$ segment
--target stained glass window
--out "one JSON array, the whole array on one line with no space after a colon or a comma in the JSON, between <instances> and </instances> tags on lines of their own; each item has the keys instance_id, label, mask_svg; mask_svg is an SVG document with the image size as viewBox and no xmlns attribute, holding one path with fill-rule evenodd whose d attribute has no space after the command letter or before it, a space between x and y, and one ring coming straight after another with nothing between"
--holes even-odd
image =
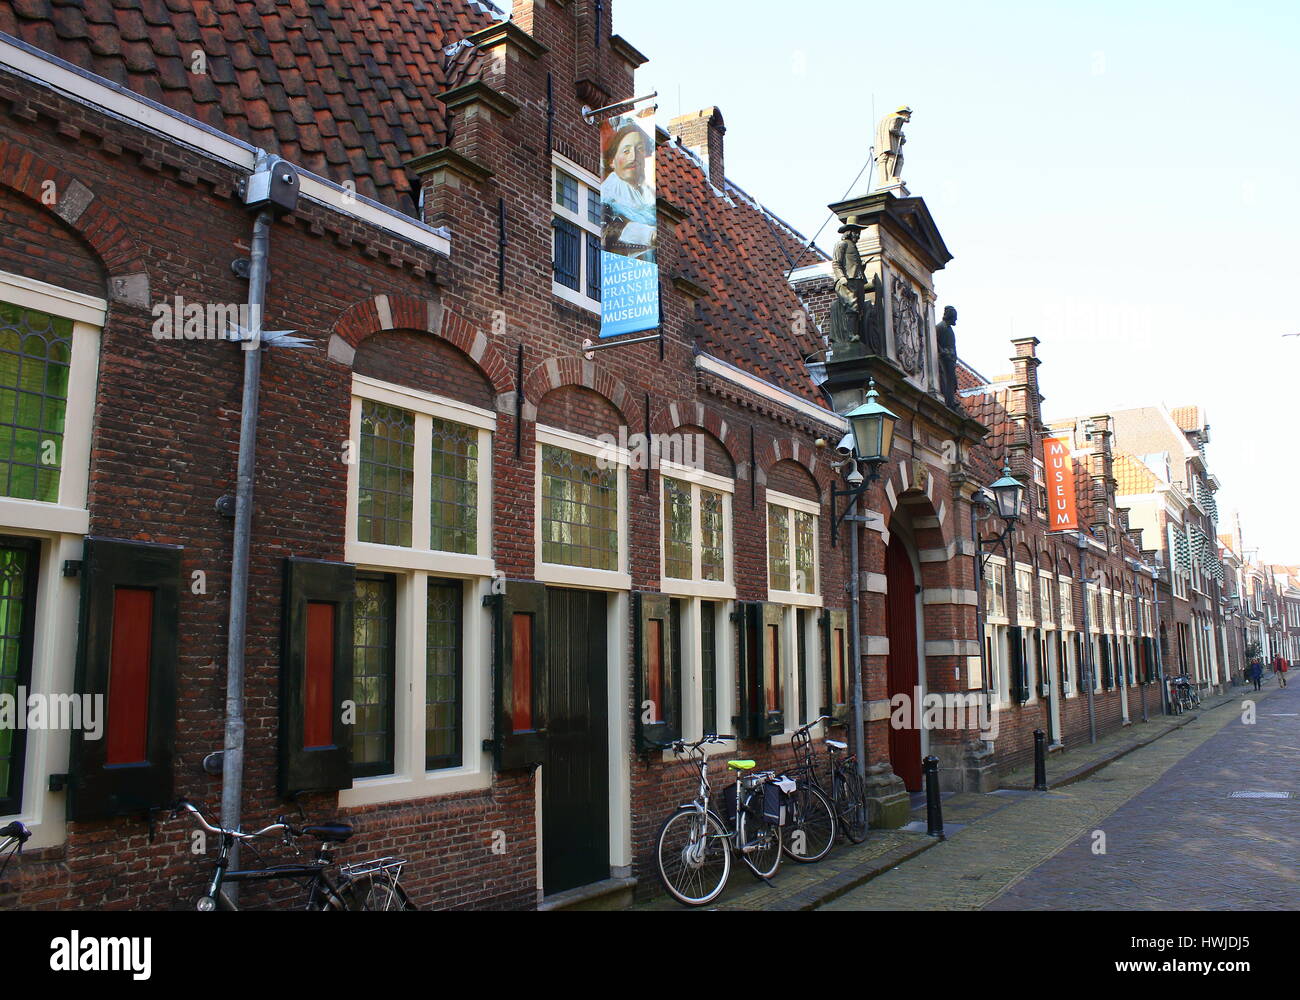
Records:
<instances>
[{"instance_id":1,"label":"stained glass window","mask_svg":"<svg viewBox=\"0 0 1300 1000\"><path fill-rule=\"evenodd\" d=\"M9 497L53 503L58 503L72 339L72 321L7 303L0 303L0 494Z\"/></svg>"},{"instance_id":2,"label":"stained glass window","mask_svg":"<svg viewBox=\"0 0 1300 1000\"><path fill-rule=\"evenodd\" d=\"M603 468L595 457L544 444L542 452L542 559L545 563L603 570L617 570L619 565L618 538L618 475L616 467Z\"/></svg>"},{"instance_id":3,"label":"stained glass window","mask_svg":"<svg viewBox=\"0 0 1300 1000\"><path fill-rule=\"evenodd\" d=\"M412 511L414 478L415 426L413 415L405 410L370 400L362 400L357 531L359 541L381 544L410 547L412 543Z\"/></svg>"}]
</instances>

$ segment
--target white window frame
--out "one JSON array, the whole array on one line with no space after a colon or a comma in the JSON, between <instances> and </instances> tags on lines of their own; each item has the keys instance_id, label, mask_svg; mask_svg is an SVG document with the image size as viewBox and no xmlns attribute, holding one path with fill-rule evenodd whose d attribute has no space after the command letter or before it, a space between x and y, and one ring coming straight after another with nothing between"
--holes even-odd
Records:
<instances>
[{"instance_id":1,"label":"white window frame","mask_svg":"<svg viewBox=\"0 0 1300 1000\"><path fill-rule=\"evenodd\" d=\"M354 455L348 471L345 559L361 571L387 573L396 576L394 676L394 774L354 779L352 788L339 791L339 807L365 806L489 788L492 780L492 761L480 747L491 732L491 691L484 674L473 665L491 661L491 622L482 609L483 597L489 593L496 568L492 553L492 439L496 429L496 414L471 405L362 375L353 375L350 438ZM412 548L356 541L360 470L360 430L363 399L411 411L416 421L412 507ZM431 771L426 770L425 740L427 583L429 578L462 580L462 766ZM433 418L452 421L478 429L476 556L428 549L431 530L431 434Z\"/></svg>"},{"instance_id":2,"label":"white window frame","mask_svg":"<svg viewBox=\"0 0 1300 1000\"><path fill-rule=\"evenodd\" d=\"M717 601L734 599L736 595L734 576L733 515L734 480L687 466L660 460L659 510L661 514L660 538L660 590L667 595L701 597ZM690 490L692 575L690 580L668 577L666 570L666 543L667 523L663 516L666 477L688 486ZM723 559L724 569L722 582L702 580L702 547L701 488L722 494L723 500Z\"/></svg>"},{"instance_id":3,"label":"white window frame","mask_svg":"<svg viewBox=\"0 0 1300 1000\"><path fill-rule=\"evenodd\" d=\"M1073 580L1058 575L1057 580L1058 599L1060 603L1060 618L1062 629L1074 632L1073 585Z\"/></svg>"},{"instance_id":4,"label":"white window frame","mask_svg":"<svg viewBox=\"0 0 1300 1000\"><path fill-rule=\"evenodd\" d=\"M822 607L820 553L821 507L817 501L811 501L774 491L768 490L766 494L766 505L785 509L788 517L788 556L792 582L797 572L796 547L797 542L793 512L798 511L810 514L814 517L814 540L813 563L814 579L810 594L773 588L771 578L770 544L766 534L766 508L764 512L765 541L764 548L764 564L767 570L768 601L772 603L803 607Z\"/></svg>"},{"instance_id":5,"label":"white window frame","mask_svg":"<svg viewBox=\"0 0 1300 1000\"><path fill-rule=\"evenodd\" d=\"M564 172L574 177L579 183L580 209L584 207L583 200L593 192L599 201L601 194L601 182L597 176L561 154L553 151L550 196L552 213L577 226L582 233L603 237L602 226L590 221L582 210L575 213L556 202L556 172ZM597 314L601 314L601 302L588 296L584 291L588 286L586 242L583 238L580 243L579 262L579 290L572 289L552 278L552 290L555 295L574 305ZM554 244L552 239L552 258L554 254Z\"/></svg>"},{"instance_id":6,"label":"white window frame","mask_svg":"<svg viewBox=\"0 0 1300 1000\"><path fill-rule=\"evenodd\" d=\"M1005 577L1006 559L1000 556L990 556L986 565L985 570L986 587L992 598L985 610L985 617L990 624L1003 625L1009 624L1009 619L1006 612Z\"/></svg>"},{"instance_id":7,"label":"white window frame","mask_svg":"<svg viewBox=\"0 0 1300 1000\"><path fill-rule=\"evenodd\" d=\"M57 504L0 496L0 533L38 538L43 543L40 547L29 696L64 694L74 688L77 629L68 627L80 614L80 580L61 575L65 561L81 559L89 523L87 496L101 338L108 311L107 300L0 270L0 300L73 322L58 500ZM27 850L56 846L65 841L65 793L50 791L44 776L68 771L69 742L64 732L41 729L28 731L23 763L23 791L19 811L3 818L20 820L32 833Z\"/></svg>"},{"instance_id":8,"label":"white window frame","mask_svg":"<svg viewBox=\"0 0 1300 1000\"><path fill-rule=\"evenodd\" d=\"M1051 572L1040 570L1038 574L1039 598L1038 602L1039 626L1045 630L1057 628L1057 621L1053 611L1053 592L1055 578ZM1047 601L1044 607L1044 597Z\"/></svg>"},{"instance_id":9,"label":"white window frame","mask_svg":"<svg viewBox=\"0 0 1300 1000\"><path fill-rule=\"evenodd\" d=\"M627 449L612 443L599 441L557 428L539 425L536 429L534 493L535 527L535 577L538 582L581 588L614 591L630 591L632 586L628 558L629 529L628 520L628 471L631 465L631 454ZM542 496L543 466L542 455L545 444L597 458L615 465L617 474L617 510L616 519L618 537L617 570L602 570L543 562L543 507Z\"/></svg>"},{"instance_id":10,"label":"white window frame","mask_svg":"<svg viewBox=\"0 0 1300 1000\"><path fill-rule=\"evenodd\" d=\"M1033 585L1034 571L1032 567L1016 562L1014 573L1017 608L1017 621L1021 626L1033 627L1036 622L1037 616L1034 599ZM1022 588L1022 583L1027 584Z\"/></svg>"}]
</instances>

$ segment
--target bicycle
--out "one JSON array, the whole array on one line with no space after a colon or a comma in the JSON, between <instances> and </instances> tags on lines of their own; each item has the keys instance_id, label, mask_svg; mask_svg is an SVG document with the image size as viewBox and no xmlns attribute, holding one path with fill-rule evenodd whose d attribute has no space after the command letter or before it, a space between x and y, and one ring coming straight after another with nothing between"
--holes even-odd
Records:
<instances>
[{"instance_id":1,"label":"bicycle","mask_svg":"<svg viewBox=\"0 0 1300 1000\"><path fill-rule=\"evenodd\" d=\"M14 821L0 829L0 877L2 877L13 857L22 853L23 846L32 836L30 832L21 822Z\"/></svg>"},{"instance_id":2,"label":"bicycle","mask_svg":"<svg viewBox=\"0 0 1300 1000\"><path fill-rule=\"evenodd\" d=\"M404 859L386 858L339 867L338 881L328 872L334 860L329 845L345 843L352 835L352 827L343 823L327 823L295 827L279 816L276 823L250 833L213 826L193 804L182 798L174 805L173 817L186 810L192 814L200 828L221 838L220 847L207 893L196 901L195 909L206 912L216 910L237 911L239 907L222 888L226 882L253 883L281 880L304 881L308 887L303 909L310 911L365 911L416 910L399 882ZM297 837L312 837L320 841L316 853L309 863L271 865L263 868L229 871L231 852L236 842L248 843L263 836L280 832L285 847L294 847Z\"/></svg>"},{"instance_id":3,"label":"bicycle","mask_svg":"<svg viewBox=\"0 0 1300 1000\"><path fill-rule=\"evenodd\" d=\"M735 783L727 789L734 793L734 808L727 822L710 804L711 793L705 745L733 740L733 736L709 734L691 745L680 740L660 745L660 749L671 749L682 765L692 765L698 773L698 790L694 801L681 805L663 821L657 839L657 861L660 878L670 895L687 906L705 906L721 895L730 874L732 852L736 853L759 879L768 880L778 871L782 854L782 811L778 781L774 772L748 773L757 765L751 760L730 760L726 767L736 773ZM728 798L724 793L722 813L727 813Z\"/></svg>"},{"instance_id":4,"label":"bicycle","mask_svg":"<svg viewBox=\"0 0 1300 1000\"><path fill-rule=\"evenodd\" d=\"M792 740L802 759L800 770L807 773L819 792L828 799L834 814L836 833L842 831L851 843L860 844L866 840L869 830L869 814L864 783L856 768L857 755L848 753L848 743L827 738L824 742L827 758L826 771L829 775L831 788L828 793L819 776L822 772L817 756L812 747L810 729L822 722L833 722L832 717L824 715L796 731Z\"/></svg>"},{"instance_id":5,"label":"bicycle","mask_svg":"<svg viewBox=\"0 0 1300 1000\"><path fill-rule=\"evenodd\" d=\"M783 848L786 855L798 863L814 863L826 857L834 845L838 833L837 810L826 794L817 777L817 760L812 748L811 728L830 718L824 715L794 732L791 740L798 762L788 772L796 779L796 791L790 795L789 818L790 833L784 839Z\"/></svg>"}]
</instances>

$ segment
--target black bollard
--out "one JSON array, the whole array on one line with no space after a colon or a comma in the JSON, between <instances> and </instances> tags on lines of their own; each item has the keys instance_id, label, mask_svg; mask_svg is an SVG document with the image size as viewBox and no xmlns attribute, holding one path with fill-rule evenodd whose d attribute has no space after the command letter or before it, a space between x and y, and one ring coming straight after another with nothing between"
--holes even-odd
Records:
<instances>
[{"instance_id":1,"label":"black bollard","mask_svg":"<svg viewBox=\"0 0 1300 1000\"><path fill-rule=\"evenodd\" d=\"M924 758L923 765L925 780L927 803L927 832L929 836L936 837L940 840L947 840L944 832L937 771L939 763L937 756L930 755Z\"/></svg>"},{"instance_id":2,"label":"black bollard","mask_svg":"<svg viewBox=\"0 0 1300 1000\"><path fill-rule=\"evenodd\" d=\"M1043 730L1039 729L1034 731L1034 768L1035 772L1034 785L1035 790L1042 791L1047 791L1048 787L1046 775L1046 737Z\"/></svg>"}]
</instances>

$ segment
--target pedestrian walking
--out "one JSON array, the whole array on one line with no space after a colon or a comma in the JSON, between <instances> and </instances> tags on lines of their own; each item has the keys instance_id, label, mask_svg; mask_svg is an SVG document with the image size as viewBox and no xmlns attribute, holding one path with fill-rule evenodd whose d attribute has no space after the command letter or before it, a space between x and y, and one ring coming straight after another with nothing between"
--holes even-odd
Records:
<instances>
[{"instance_id":1,"label":"pedestrian walking","mask_svg":"<svg viewBox=\"0 0 1300 1000\"><path fill-rule=\"evenodd\" d=\"M1253 684L1256 691L1260 691L1261 687L1262 671L1263 673L1262 663L1258 658L1251 662L1248 672L1249 678Z\"/></svg>"},{"instance_id":2,"label":"pedestrian walking","mask_svg":"<svg viewBox=\"0 0 1300 1000\"><path fill-rule=\"evenodd\" d=\"M1280 687L1286 688L1286 676L1289 669L1289 665L1288 661L1280 656L1275 658L1273 667L1275 676Z\"/></svg>"}]
</instances>

